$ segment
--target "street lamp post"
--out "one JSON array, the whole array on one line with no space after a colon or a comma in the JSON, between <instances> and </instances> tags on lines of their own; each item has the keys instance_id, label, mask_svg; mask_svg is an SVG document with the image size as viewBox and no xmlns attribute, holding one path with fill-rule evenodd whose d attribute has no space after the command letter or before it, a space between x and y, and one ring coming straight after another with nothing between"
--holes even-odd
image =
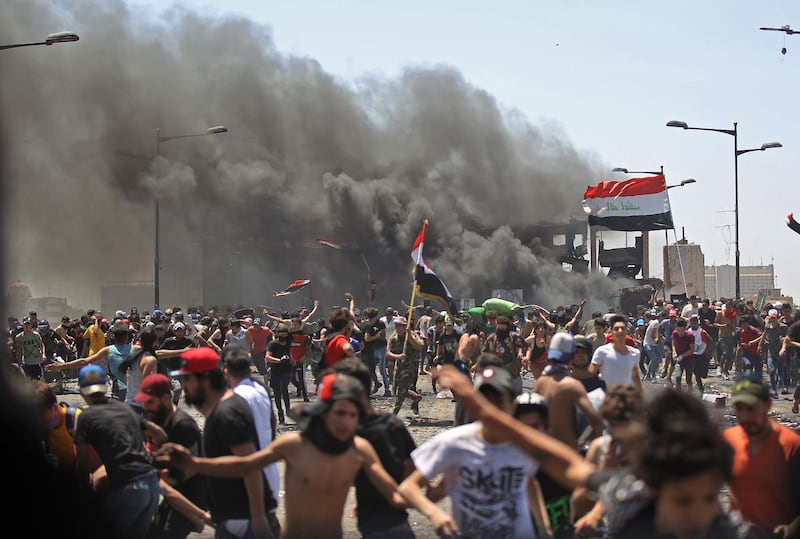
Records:
<instances>
[{"instance_id":1,"label":"street lamp post","mask_svg":"<svg viewBox=\"0 0 800 539\"><path fill-rule=\"evenodd\" d=\"M736 299L741 299L741 293L740 258L739 239L739 207L738 203L739 199L738 190L739 185L738 176L738 157L743 154L756 151L763 151L767 149L783 147L780 142L767 142L763 144L758 148L738 150L738 135L737 122L733 122L733 129L724 129L693 127L682 121L673 120L666 123L666 127L675 127L688 130L712 131L730 135L734 137L734 163L735 195L734 213L735 217L735 291Z\"/></svg>"},{"instance_id":2,"label":"street lamp post","mask_svg":"<svg viewBox=\"0 0 800 539\"><path fill-rule=\"evenodd\" d=\"M159 255L160 251L160 200L157 192L155 199L155 227L154 250L154 309L158 309L160 302L160 259ZM207 129L204 133L189 134L170 136L162 136L160 133L160 128L156 128L156 162L160 156L160 147L161 143L177 139L197 137L219 134L228 132L227 128L223 126L216 126Z\"/></svg>"},{"instance_id":3,"label":"street lamp post","mask_svg":"<svg viewBox=\"0 0 800 539\"><path fill-rule=\"evenodd\" d=\"M49 46L57 43L61 43L78 41L79 37L76 33L68 31L52 33L46 37L44 41L39 42L23 43L3 45L0 45L0 50L23 47L44 45Z\"/></svg>"}]
</instances>

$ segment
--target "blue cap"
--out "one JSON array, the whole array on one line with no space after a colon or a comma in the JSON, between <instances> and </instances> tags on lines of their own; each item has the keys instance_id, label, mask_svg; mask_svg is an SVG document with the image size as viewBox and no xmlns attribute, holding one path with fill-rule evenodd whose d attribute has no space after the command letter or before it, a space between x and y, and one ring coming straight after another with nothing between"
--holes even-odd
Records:
<instances>
[{"instance_id":1,"label":"blue cap","mask_svg":"<svg viewBox=\"0 0 800 539\"><path fill-rule=\"evenodd\" d=\"M566 363L574 356L576 347L575 340L572 334L564 332L557 332L551 339L548 352L548 359L561 363Z\"/></svg>"},{"instance_id":2,"label":"blue cap","mask_svg":"<svg viewBox=\"0 0 800 539\"><path fill-rule=\"evenodd\" d=\"M95 393L105 393L107 389L105 373L101 367L91 364L93 365L87 365L80 369L78 377L80 390L83 395L89 395Z\"/></svg>"},{"instance_id":3,"label":"blue cap","mask_svg":"<svg viewBox=\"0 0 800 539\"><path fill-rule=\"evenodd\" d=\"M152 314L155 315L160 316L164 313L159 309L155 309Z\"/></svg>"}]
</instances>

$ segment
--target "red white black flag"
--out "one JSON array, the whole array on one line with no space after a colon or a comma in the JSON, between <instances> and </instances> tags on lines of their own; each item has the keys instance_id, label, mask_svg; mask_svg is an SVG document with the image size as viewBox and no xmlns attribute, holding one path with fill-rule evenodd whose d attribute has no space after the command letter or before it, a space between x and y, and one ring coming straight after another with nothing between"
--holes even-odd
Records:
<instances>
[{"instance_id":1,"label":"red white black flag","mask_svg":"<svg viewBox=\"0 0 800 539\"><path fill-rule=\"evenodd\" d=\"M280 292L276 291L273 291L273 296L277 297L281 297L286 296L292 294L305 287L310 285L311 281L308 279L303 279L301 280L296 280L288 286L287 286L285 290Z\"/></svg>"},{"instance_id":2,"label":"red white black flag","mask_svg":"<svg viewBox=\"0 0 800 539\"><path fill-rule=\"evenodd\" d=\"M583 207L588 216L589 226L603 226L612 230L627 231L648 231L674 228L664 175L658 175L650 177L636 178L623 181L606 181L587 188L584 194Z\"/></svg>"},{"instance_id":3,"label":"red white black flag","mask_svg":"<svg viewBox=\"0 0 800 539\"><path fill-rule=\"evenodd\" d=\"M411 253L412 259L415 264L415 281L416 293L424 297L436 300L445 305L447 312L454 316L458 314L458 308L451 294L443 282L427 263L424 259L422 254L424 243L424 239L428 224L427 219L423 224L423 228L416 239Z\"/></svg>"}]
</instances>

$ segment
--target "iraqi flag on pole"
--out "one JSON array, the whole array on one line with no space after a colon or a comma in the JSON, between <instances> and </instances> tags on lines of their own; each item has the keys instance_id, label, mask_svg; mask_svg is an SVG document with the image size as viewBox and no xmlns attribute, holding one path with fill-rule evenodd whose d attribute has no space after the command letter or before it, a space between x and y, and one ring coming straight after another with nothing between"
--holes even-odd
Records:
<instances>
[{"instance_id":1,"label":"iraqi flag on pole","mask_svg":"<svg viewBox=\"0 0 800 539\"><path fill-rule=\"evenodd\" d=\"M305 287L309 285L312 282L308 279L303 279L299 280L296 280L288 286L283 292L273 291L273 297L283 297L292 294Z\"/></svg>"},{"instance_id":2,"label":"iraqi flag on pole","mask_svg":"<svg viewBox=\"0 0 800 539\"><path fill-rule=\"evenodd\" d=\"M428 220L425 220L421 231L415 241L412 250L411 255L415 265L415 278L414 285L418 295L437 301L446 306L448 313L454 316L458 313L458 308L451 294L443 282L431 268L423 258L423 252L424 240L428 224Z\"/></svg>"},{"instance_id":3,"label":"iraqi flag on pole","mask_svg":"<svg viewBox=\"0 0 800 539\"><path fill-rule=\"evenodd\" d=\"M674 228L664 175L657 175L652 177L635 178L623 181L606 181L587 188L584 194L583 207L588 216L589 226L603 226L611 230L628 231L642 231L668 229Z\"/></svg>"}]
</instances>

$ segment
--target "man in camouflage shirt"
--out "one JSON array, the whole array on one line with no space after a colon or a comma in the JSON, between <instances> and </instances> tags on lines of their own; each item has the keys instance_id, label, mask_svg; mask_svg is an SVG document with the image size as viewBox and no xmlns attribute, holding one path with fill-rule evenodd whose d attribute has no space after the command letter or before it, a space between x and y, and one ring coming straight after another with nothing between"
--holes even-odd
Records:
<instances>
[{"instance_id":1,"label":"man in camouflage shirt","mask_svg":"<svg viewBox=\"0 0 800 539\"><path fill-rule=\"evenodd\" d=\"M416 386L419 369L420 352L423 348L424 342L416 331L407 332L407 320L403 317L395 317L395 332L390 338L387 344L387 357L395 361L394 377L394 385L396 400L393 413L398 414L407 396L412 399L412 412L419 415L419 402L422 397L416 392Z\"/></svg>"}]
</instances>

